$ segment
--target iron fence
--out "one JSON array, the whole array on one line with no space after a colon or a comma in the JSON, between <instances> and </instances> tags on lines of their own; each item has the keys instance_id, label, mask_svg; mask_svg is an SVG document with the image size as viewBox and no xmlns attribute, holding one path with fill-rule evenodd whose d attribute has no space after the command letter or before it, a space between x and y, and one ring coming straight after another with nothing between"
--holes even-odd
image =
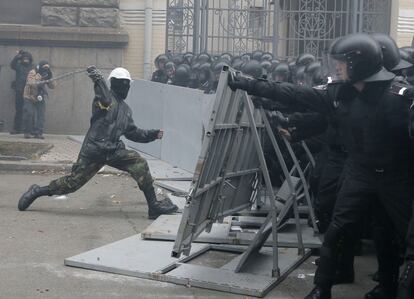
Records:
<instances>
[{"instance_id":1,"label":"iron fence","mask_svg":"<svg viewBox=\"0 0 414 299\"><path fill-rule=\"evenodd\" d=\"M389 32L391 4L391 0L167 0L167 16L166 49L174 53L183 53L189 51L197 53L206 52L214 54L228 52L235 54L240 54L257 50L268 51L281 58L294 57L303 52L308 52L320 57L331 41L339 36L354 32Z\"/></svg>"}]
</instances>

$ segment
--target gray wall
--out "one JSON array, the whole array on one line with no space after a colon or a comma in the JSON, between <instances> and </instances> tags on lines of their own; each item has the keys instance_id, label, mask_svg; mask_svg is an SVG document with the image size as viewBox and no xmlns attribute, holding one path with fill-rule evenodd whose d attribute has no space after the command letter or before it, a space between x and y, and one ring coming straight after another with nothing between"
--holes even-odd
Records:
<instances>
[{"instance_id":1,"label":"gray wall","mask_svg":"<svg viewBox=\"0 0 414 299\"><path fill-rule=\"evenodd\" d=\"M21 47L9 45L0 45L0 64L1 68L0 75L0 120L5 121L4 131L11 130L14 116L14 92L9 86L14 79L15 73L8 65L20 47L31 52L36 62L44 58L50 62L54 76L79 69L86 69L87 66L94 65L103 70L106 74L115 67L122 65L122 61L123 49L84 48L64 47L33 47L27 46ZM88 128L91 109L91 103L93 95L93 86L90 79L83 73L59 81L57 86L54 90L50 90L50 98L46 105L46 116L45 133L68 134L84 134Z\"/></svg>"}]
</instances>

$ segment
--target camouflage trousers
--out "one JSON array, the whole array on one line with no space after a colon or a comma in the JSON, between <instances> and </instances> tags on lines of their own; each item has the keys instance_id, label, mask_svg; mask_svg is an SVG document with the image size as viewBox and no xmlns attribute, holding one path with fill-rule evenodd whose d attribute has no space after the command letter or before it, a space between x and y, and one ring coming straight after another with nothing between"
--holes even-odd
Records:
<instances>
[{"instance_id":1,"label":"camouflage trousers","mask_svg":"<svg viewBox=\"0 0 414 299\"><path fill-rule=\"evenodd\" d=\"M109 156L104 161L85 158L80 154L76 163L72 167L71 174L51 181L48 187L52 195L61 195L75 192L85 184L105 165L106 165L128 172L137 183L140 189L143 190L153 185L153 180L146 160L140 156L137 152L128 150L122 149Z\"/></svg>"}]
</instances>

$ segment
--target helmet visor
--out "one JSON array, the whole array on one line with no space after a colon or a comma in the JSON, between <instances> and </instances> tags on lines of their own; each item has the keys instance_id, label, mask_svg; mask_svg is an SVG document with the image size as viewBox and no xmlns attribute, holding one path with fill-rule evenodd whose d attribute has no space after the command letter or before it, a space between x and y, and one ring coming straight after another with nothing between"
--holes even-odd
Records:
<instances>
[{"instance_id":1,"label":"helmet visor","mask_svg":"<svg viewBox=\"0 0 414 299\"><path fill-rule=\"evenodd\" d=\"M327 57L326 70L326 75L328 78L328 82L344 82L349 81L349 77L347 64L346 57L345 55L330 55L330 53Z\"/></svg>"}]
</instances>

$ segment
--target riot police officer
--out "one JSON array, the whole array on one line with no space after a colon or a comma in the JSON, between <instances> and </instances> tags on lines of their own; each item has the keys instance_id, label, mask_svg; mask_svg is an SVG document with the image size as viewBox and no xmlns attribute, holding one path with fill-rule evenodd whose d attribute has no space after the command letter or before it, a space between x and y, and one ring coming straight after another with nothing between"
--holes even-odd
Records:
<instances>
[{"instance_id":1,"label":"riot police officer","mask_svg":"<svg viewBox=\"0 0 414 299\"><path fill-rule=\"evenodd\" d=\"M335 207L332 220L325 235L319 264L315 277L315 287L305 299L331 299L331 292L339 255L338 246L353 236L371 203L374 207L382 205L402 239L407 236L406 264L399 286L398 299L414 298L414 223L409 226L412 213L412 197L414 193L414 161L412 153L412 144L408 132L408 114L410 103L403 93L393 91L392 85L395 75L385 70L382 65L382 53L379 44L367 34L355 34L343 37L334 41L329 50L330 59L333 69L332 78L334 82L318 89L296 86L286 83L274 83L242 78L230 79L229 84L232 89L241 88L252 94L282 102L290 102L306 107L322 114L338 124L338 129L348 154L344 172L344 178Z\"/></svg>"}]
</instances>

